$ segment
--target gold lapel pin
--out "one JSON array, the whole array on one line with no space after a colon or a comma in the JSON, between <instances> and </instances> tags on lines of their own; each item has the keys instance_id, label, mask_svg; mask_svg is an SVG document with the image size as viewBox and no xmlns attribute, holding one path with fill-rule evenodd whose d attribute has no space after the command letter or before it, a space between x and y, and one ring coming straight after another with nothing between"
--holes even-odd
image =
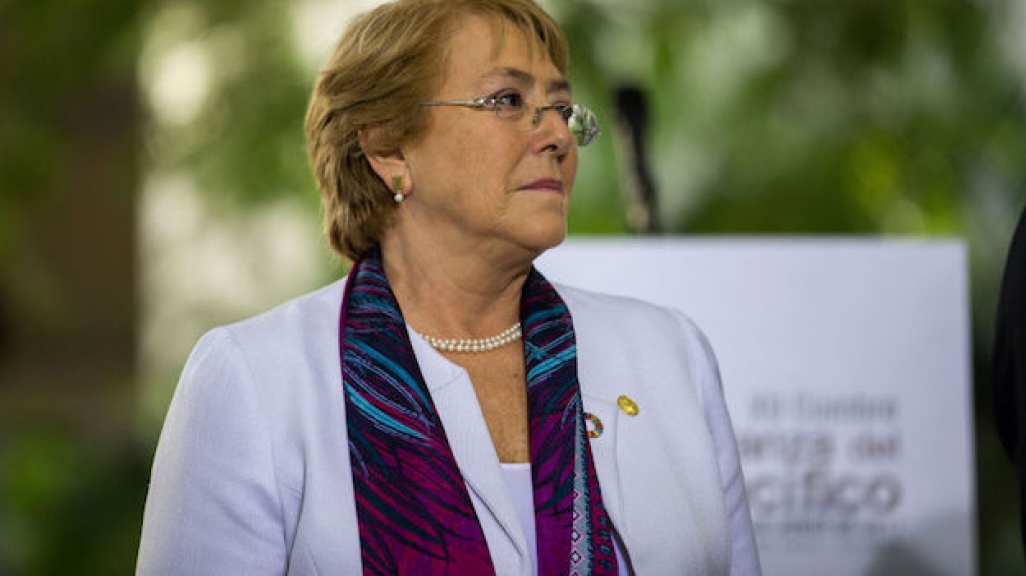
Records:
<instances>
[{"instance_id":1,"label":"gold lapel pin","mask_svg":"<svg viewBox=\"0 0 1026 576\"><path fill-rule=\"evenodd\" d=\"M628 416L637 416L639 412L639 406L633 399L625 395L618 396L617 403L618 407Z\"/></svg>"}]
</instances>

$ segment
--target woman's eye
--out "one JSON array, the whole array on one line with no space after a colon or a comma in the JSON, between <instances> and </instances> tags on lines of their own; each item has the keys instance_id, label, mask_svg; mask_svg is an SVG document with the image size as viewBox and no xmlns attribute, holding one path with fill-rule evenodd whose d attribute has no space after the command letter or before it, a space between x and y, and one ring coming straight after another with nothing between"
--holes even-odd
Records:
<instances>
[{"instance_id":1,"label":"woman's eye","mask_svg":"<svg viewBox=\"0 0 1026 576\"><path fill-rule=\"evenodd\" d=\"M505 108L517 109L522 108L524 104L523 97L518 92L510 92L493 97L492 100L497 106Z\"/></svg>"}]
</instances>

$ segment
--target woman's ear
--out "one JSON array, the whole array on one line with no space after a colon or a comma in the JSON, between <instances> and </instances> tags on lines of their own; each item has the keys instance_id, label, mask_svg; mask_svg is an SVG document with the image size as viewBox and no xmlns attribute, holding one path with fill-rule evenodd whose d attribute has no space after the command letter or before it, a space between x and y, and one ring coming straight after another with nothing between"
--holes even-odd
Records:
<instances>
[{"instance_id":1,"label":"woman's ear","mask_svg":"<svg viewBox=\"0 0 1026 576\"><path fill-rule=\"evenodd\" d=\"M377 151L369 144L374 140L375 132L381 128L369 128L360 131L359 136L361 149L374 171L390 190L396 193L409 194L411 184L407 162L402 150L398 149L386 152Z\"/></svg>"}]
</instances>

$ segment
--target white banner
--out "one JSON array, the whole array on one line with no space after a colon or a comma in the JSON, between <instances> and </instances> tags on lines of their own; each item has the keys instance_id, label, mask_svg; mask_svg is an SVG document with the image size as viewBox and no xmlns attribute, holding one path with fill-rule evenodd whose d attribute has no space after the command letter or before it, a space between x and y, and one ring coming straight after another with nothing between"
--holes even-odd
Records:
<instances>
[{"instance_id":1,"label":"white banner","mask_svg":"<svg viewBox=\"0 0 1026 576\"><path fill-rule=\"evenodd\" d=\"M974 470L971 440L970 352L965 248L957 241L783 240L573 239L539 259L538 266L551 280L670 305L692 316L708 335L719 359L727 399L737 433L765 576L857 576L976 575Z\"/></svg>"}]
</instances>

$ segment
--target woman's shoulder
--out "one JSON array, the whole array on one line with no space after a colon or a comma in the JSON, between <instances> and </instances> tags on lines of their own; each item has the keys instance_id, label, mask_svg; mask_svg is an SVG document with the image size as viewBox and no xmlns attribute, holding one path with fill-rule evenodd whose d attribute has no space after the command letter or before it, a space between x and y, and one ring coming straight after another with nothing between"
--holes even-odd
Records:
<instances>
[{"instance_id":1,"label":"woman's shoulder","mask_svg":"<svg viewBox=\"0 0 1026 576\"><path fill-rule=\"evenodd\" d=\"M338 354L338 324L343 287L340 281L284 303L266 312L238 322L217 327L206 333L195 346L183 371L176 394L198 405L216 404L221 396L250 398L252 409L263 415L259 420L267 425L291 421L289 414L302 410L299 401L333 389L341 377Z\"/></svg>"},{"instance_id":2,"label":"woman's shoulder","mask_svg":"<svg viewBox=\"0 0 1026 576\"><path fill-rule=\"evenodd\" d=\"M608 294L562 285L555 285L571 312L581 357L606 367L620 364L637 368L641 358L646 360L639 364L657 368L660 373L690 374L693 382L709 385L718 380L715 356L708 339L696 322L680 310L635 298Z\"/></svg>"},{"instance_id":3,"label":"woman's shoulder","mask_svg":"<svg viewBox=\"0 0 1026 576\"><path fill-rule=\"evenodd\" d=\"M345 278L280 304L269 310L246 319L214 329L228 334L241 345L261 347L268 344L279 348L293 337L299 337L304 334L319 333L329 330L333 333L337 330Z\"/></svg>"},{"instance_id":4,"label":"woman's shoulder","mask_svg":"<svg viewBox=\"0 0 1026 576\"><path fill-rule=\"evenodd\" d=\"M241 361L258 373L262 367L283 366L300 359L333 353L337 354L337 331L343 288L343 279L288 301L255 316L211 329L199 339L190 356L189 365L196 364L201 360L221 362L231 358Z\"/></svg>"},{"instance_id":5,"label":"woman's shoulder","mask_svg":"<svg viewBox=\"0 0 1026 576\"><path fill-rule=\"evenodd\" d=\"M557 283L553 285L566 303L576 323L584 321L591 325L608 327L621 331L649 331L654 330L676 332L692 337L701 337L701 331L691 317L681 310L640 299L627 296L609 294Z\"/></svg>"}]
</instances>

